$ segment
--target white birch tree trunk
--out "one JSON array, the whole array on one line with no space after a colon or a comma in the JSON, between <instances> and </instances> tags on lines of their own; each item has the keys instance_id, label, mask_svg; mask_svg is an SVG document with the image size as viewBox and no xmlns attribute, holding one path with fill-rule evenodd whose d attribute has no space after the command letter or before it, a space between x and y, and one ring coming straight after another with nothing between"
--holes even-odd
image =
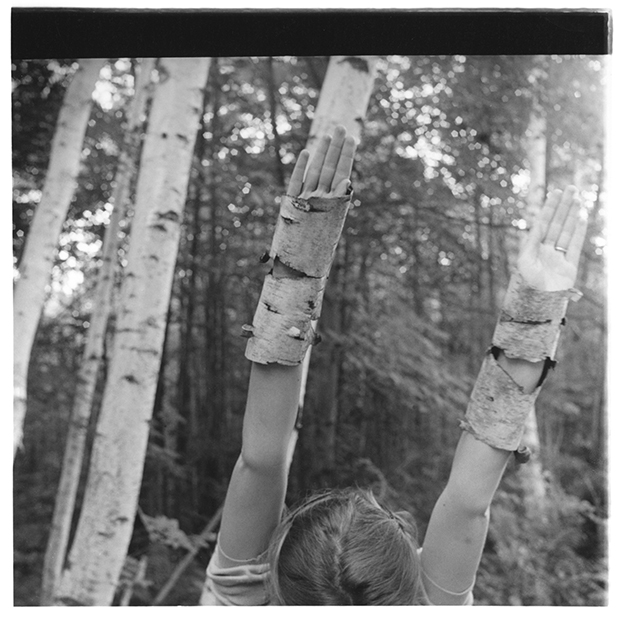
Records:
<instances>
[{"instance_id":1,"label":"white birch tree trunk","mask_svg":"<svg viewBox=\"0 0 620 618\"><path fill-rule=\"evenodd\" d=\"M169 303L186 193L196 135L210 60L206 58L160 59L159 80L154 96L141 161L136 196L135 212L112 357L95 439L83 505L75 537L54 603L58 605L111 605L131 537L140 489L164 338L166 317Z\"/></svg>"},{"instance_id":2,"label":"white birch tree trunk","mask_svg":"<svg viewBox=\"0 0 620 618\"><path fill-rule=\"evenodd\" d=\"M58 239L74 192L79 171L83 141L92 105L92 94L105 59L81 59L77 70L66 92L52 143L49 165L40 202L37 207L29 230L19 268L19 277L14 288L13 310L14 350L14 457L22 442L24 417L26 413L26 393L28 369L31 351L46 296L46 287L49 282L56 253Z\"/></svg>"},{"instance_id":3,"label":"white birch tree trunk","mask_svg":"<svg viewBox=\"0 0 620 618\"><path fill-rule=\"evenodd\" d=\"M329 62L312 123L306 148L312 153L319 138L326 133L333 134L335 127L341 124L347 129L348 134L354 136L359 142L366 112L375 81L377 58L373 56L332 56Z\"/></svg>"},{"instance_id":4,"label":"white birch tree trunk","mask_svg":"<svg viewBox=\"0 0 620 618\"><path fill-rule=\"evenodd\" d=\"M359 143L364 120L375 80L377 59L373 56L331 56L306 145L312 156L318 140L325 133L332 134L337 125L343 125L349 134L355 137ZM312 347L307 352L303 362L298 410L298 420L302 414L305 397L308 372ZM288 450L288 467L292 462L299 432L295 429L291 437ZM215 598L206 588L200 601L201 605L215 605ZM330 311L324 301L323 312ZM312 325L316 331L317 320Z\"/></svg>"},{"instance_id":5,"label":"white birch tree trunk","mask_svg":"<svg viewBox=\"0 0 620 618\"><path fill-rule=\"evenodd\" d=\"M546 190L546 161L547 139L546 135L547 125L543 111L538 104L534 104L526 133L527 147L527 156L529 164L530 177L526 205L526 217L528 224L531 224L544 201Z\"/></svg>"},{"instance_id":6,"label":"white birch tree trunk","mask_svg":"<svg viewBox=\"0 0 620 618\"><path fill-rule=\"evenodd\" d=\"M534 220L544 201L546 192L546 151L547 147L546 122L543 111L538 104L534 104L531 114L526 136L527 142L527 155L530 172L530 182L528 190L526 205L526 217L529 227ZM546 497L546 486L542 464L540 460L540 440L536 415L534 411L526 418L523 444L529 447L534 455L527 464L521 466L519 473L526 511L533 516L543 510ZM522 246L526 239L526 235L522 234L520 242Z\"/></svg>"},{"instance_id":7,"label":"white birch tree trunk","mask_svg":"<svg viewBox=\"0 0 620 618\"><path fill-rule=\"evenodd\" d=\"M128 111L124 142L119 158L112 198L113 210L104 238L102 253L102 264L93 298L93 310L77 381L76 390L66 443L63 463L43 568L41 606L50 605L61 574L66 552L82 466L87 432L99 373L104 354L104 342L110 313L119 242L119 228L126 211L126 205L135 171L140 139L140 131L155 59L145 58L136 70L137 74L133 100Z\"/></svg>"},{"instance_id":8,"label":"white birch tree trunk","mask_svg":"<svg viewBox=\"0 0 620 618\"><path fill-rule=\"evenodd\" d=\"M324 134L332 134L337 125L343 125L347 130L359 143L368 105L373 88L376 75L377 56L332 56L329 62L311 127L306 147L312 155L318 139ZM303 362L299 406L299 415L302 411L305 397L307 380L312 348L309 348ZM289 450L289 465L292 460L298 433L294 431ZM324 311L329 310L328 303L324 303ZM315 321L312 326L316 330L317 322Z\"/></svg>"}]
</instances>

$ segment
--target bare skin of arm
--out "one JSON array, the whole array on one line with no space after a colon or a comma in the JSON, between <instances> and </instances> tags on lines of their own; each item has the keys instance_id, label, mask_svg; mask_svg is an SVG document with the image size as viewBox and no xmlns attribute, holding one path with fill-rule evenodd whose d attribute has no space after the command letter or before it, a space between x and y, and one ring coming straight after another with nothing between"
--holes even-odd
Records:
<instances>
[{"instance_id":1,"label":"bare skin of arm","mask_svg":"<svg viewBox=\"0 0 620 618\"><path fill-rule=\"evenodd\" d=\"M425 586L431 604L461 604L475 578L488 530L490 505L511 453L491 447L464 431L457 446L449 480L432 513L423 546L422 563ZM578 263L586 232L586 221L580 212L580 204L574 187L568 187L564 192L555 191L550 194L542 209L518 259L517 268L529 285L545 291L566 290L575 284ZM542 374L544 362L534 363L519 359L511 359L500 353L498 364L527 392L532 392L537 386ZM557 246L567 249L566 253L556 250Z\"/></svg>"},{"instance_id":2,"label":"bare skin of arm","mask_svg":"<svg viewBox=\"0 0 620 618\"><path fill-rule=\"evenodd\" d=\"M273 532L279 522L284 504L288 474L288 452L298 407L302 373L302 365L291 367L274 364L264 365L252 363L243 427L242 450L233 472L225 501L219 537L219 545L225 556L220 556L221 566L232 566L237 561L254 559L266 550ZM310 164L308 151L301 152L291 177L287 193L296 197L336 197L345 195L350 183L349 179L356 147L355 139L347 135L344 127L337 127L333 137L326 136L321 139ZM274 266L274 277L290 275L285 266L277 262Z\"/></svg>"}]
</instances>

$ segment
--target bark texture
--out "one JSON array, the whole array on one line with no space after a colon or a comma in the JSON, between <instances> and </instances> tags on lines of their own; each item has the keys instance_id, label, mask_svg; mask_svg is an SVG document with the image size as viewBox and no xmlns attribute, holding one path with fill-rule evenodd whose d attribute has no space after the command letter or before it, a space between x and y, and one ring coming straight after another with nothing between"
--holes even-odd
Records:
<instances>
[{"instance_id":1,"label":"bark texture","mask_svg":"<svg viewBox=\"0 0 620 618\"><path fill-rule=\"evenodd\" d=\"M525 144L530 174L530 181L526 204L526 218L528 225L531 225L544 202L547 184L547 123L544 109L539 100L535 99L532 106ZM540 456L540 437L535 409L525 420L523 444L531 450L534 456L520 471L520 481L523 492L525 510L529 515L534 516L542 515L546 507L546 495L547 491L544 472ZM532 74L538 79L542 79L543 74L540 68L545 62L544 57L539 56L534 59L535 67ZM524 233L520 240L521 248L527 237Z\"/></svg>"},{"instance_id":2,"label":"bark texture","mask_svg":"<svg viewBox=\"0 0 620 618\"><path fill-rule=\"evenodd\" d=\"M326 133L332 134L336 126L343 125L349 134L355 137L358 143L361 139L365 116L372 92L376 75L377 58L373 56L332 56L329 61L306 147L312 154L319 137ZM341 350L338 344L330 338L325 338L321 344L321 356L326 361L316 368L313 378L320 387L317 409L330 414L321 430L322 436L318 443L324 446L323 453L316 453L312 460L327 469L332 469L335 459L334 445L337 426L338 410L337 399L324 400L338 388L336 383L341 361ZM338 315L341 311L342 297L328 286L324 300L322 321L326 324L333 325L340 323ZM301 419L306 392L306 387L311 355L311 348L304 356L299 407L299 416ZM315 331L317 327L316 322L312 326ZM296 431L292 441L296 441Z\"/></svg>"},{"instance_id":3,"label":"bark texture","mask_svg":"<svg viewBox=\"0 0 620 618\"><path fill-rule=\"evenodd\" d=\"M546 138L547 124L541 106L535 102L531 113L528 127L526 133L526 150L529 163L530 178L526 206L526 219L530 225L544 202L546 190L546 150L547 142Z\"/></svg>"},{"instance_id":4,"label":"bark texture","mask_svg":"<svg viewBox=\"0 0 620 618\"><path fill-rule=\"evenodd\" d=\"M488 353L485 357L478 377L471 395L465 418L460 424L463 429L470 432L478 439L495 448L512 451L519 447L523 435L525 419L533 410L535 401L540 389L528 394L498 365L492 354Z\"/></svg>"},{"instance_id":5,"label":"bark texture","mask_svg":"<svg viewBox=\"0 0 620 618\"><path fill-rule=\"evenodd\" d=\"M14 429L13 452L14 456L21 445L24 419L26 412L26 394L28 367L31 351L47 292L46 287L49 282L56 253L58 239L75 189L81 159L82 145L92 105L92 94L105 59L81 59L77 70L67 90L59 116L52 144L49 164L40 202L36 209L26 241L19 269L19 276L14 289L14 309L13 318L14 340Z\"/></svg>"},{"instance_id":6,"label":"bark texture","mask_svg":"<svg viewBox=\"0 0 620 618\"><path fill-rule=\"evenodd\" d=\"M309 137L306 147L312 154L317 140L325 133L332 133L336 126L341 124L359 141L376 74L376 66L377 58L372 56L331 56L311 127Z\"/></svg>"},{"instance_id":7,"label":"bark texture","mask_svg":"<svg viewBox=\"0 0 620 618\"><path fill-rule=\"evenodd\" d=\"M155 91L140 167L132 232L111 363L96 434L83 506L75 538L54 604L59 605L111 605L131 536L140 488L165 331L166 318L179 240L180 227L202 100L202 90L206 84L209 58L160 59L158 86Z\"/></svg>"},{"instance_id":8,"label":"bark texture","mask_svg":"<svg viewBox=\"0 0 620 618\"><path fill-rule=\"evenodd\" d=\"M509 358L518 358L532 362L536 362L548 358L554 361L562 323L564 318L569 300L578 298L581 294L575 289L550 292L538 290L527 285L519 273L515 273L511 278L497 326L493 338L493 345L502 349Z\"/></svg>"},{"instance_id":9,"label":"bark texture","mask_svg":"<svg viewBox=\"0 0 620 618\"><path fill-rule=\"evenodd\" d=\"M270 253L271 259L280 261L299 275L279 278L267 274L251 327L246 327L246 333L249 338L245 356L252 361L264 364L277 363L292 366L302 362L308 348L316 340L313 325L320 316L324 289L344 223L350 202L350 196L326 199L312 198L308 200L283 196Z\"/></svg>"},{"instance_id":10,"label":"bark texture","mask_svg":"<svg viewBox=\"0 0 620 618\"><path fill-rule=\"evenodd\" d=\"M309 277L326 277L329 273L337 245L341 235L350 201L350 196L329 199L313 198L306 200L284 196L282 202L269 256L274 260L277 258L287 266Z\"/></svg>"},{"instance_id":11,"label":"bark texture","mask_svg":"<svg viewBox=\"0 0 620 618\"><path fill-rule=\"evenodd\" d=\"M102 263L93 300L93 311L80 367L65 449L61 474L44 562L41 601L41 605L46 606L52 603L55 588L60 577L67 547L82 465L87 433L98 376L105 352L104 342L110 313L119 242L119 225L125 214L131 183L135 170L140 138L141 117L144 112L154 59L144 59L138 69L134 98L129 109L123 149L120 154L113 193L111 199L114 208L104 238L102 253Z\"/></svg>"}]
</instances>

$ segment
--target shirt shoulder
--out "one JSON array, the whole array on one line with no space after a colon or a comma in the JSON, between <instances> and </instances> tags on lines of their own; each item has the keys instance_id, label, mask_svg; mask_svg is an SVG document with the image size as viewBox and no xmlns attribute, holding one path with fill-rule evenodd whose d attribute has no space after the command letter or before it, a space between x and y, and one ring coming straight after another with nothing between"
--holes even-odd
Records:
<instances>
[{"instance_id":1,"label":"shirt shoulder","mask_svg":"<svg viewBox=\"0 0 620 618\"><path fill-rule=\"evenodd\" d=\"M454 596L454 602L449 604L455 606L469 606L474 605L473 591L471 589L466 592L460 594L458 593L452 593L444 589L440 589L445 593ZM425 584L425 579L427 586L432 584L429 578L422 576L420 580L423 593L427 605L436 605L430 602ZM420 567L421 568L422 547L417 550Z\"/></svg>"},{"instance_id":2,"label":"shirt shoulder","mask_svg":"<svg viewBox=\"0 0 620 618\"><path fill-rule=\"evenodd\" d=\"M253 606L270 604L267 587L269 575L269 564L264 561L253 561L241 562L234 566L221 567L218 561L219 549L217 544L206 571L206 579L199 605Z\"/></svg>"}]
</instances>

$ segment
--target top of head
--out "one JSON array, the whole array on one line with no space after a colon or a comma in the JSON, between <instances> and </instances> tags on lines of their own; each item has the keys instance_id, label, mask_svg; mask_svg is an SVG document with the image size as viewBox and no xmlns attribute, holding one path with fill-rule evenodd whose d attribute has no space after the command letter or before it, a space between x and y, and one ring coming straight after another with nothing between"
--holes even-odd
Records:
<instances>
[{"instance_id":1,"label":"top of head","mask_svg":"<svg viewBox=\"0 0 620 618\"><path fill-rule=\"evenodd\" d=\"M275 534L270 550L272 603L287 605L411 605L421 601L421 593L416 535L413 523L379 505L372 494L361 490L340 490L317 494L285 517Z\"/></svg>"}]
</instances>

